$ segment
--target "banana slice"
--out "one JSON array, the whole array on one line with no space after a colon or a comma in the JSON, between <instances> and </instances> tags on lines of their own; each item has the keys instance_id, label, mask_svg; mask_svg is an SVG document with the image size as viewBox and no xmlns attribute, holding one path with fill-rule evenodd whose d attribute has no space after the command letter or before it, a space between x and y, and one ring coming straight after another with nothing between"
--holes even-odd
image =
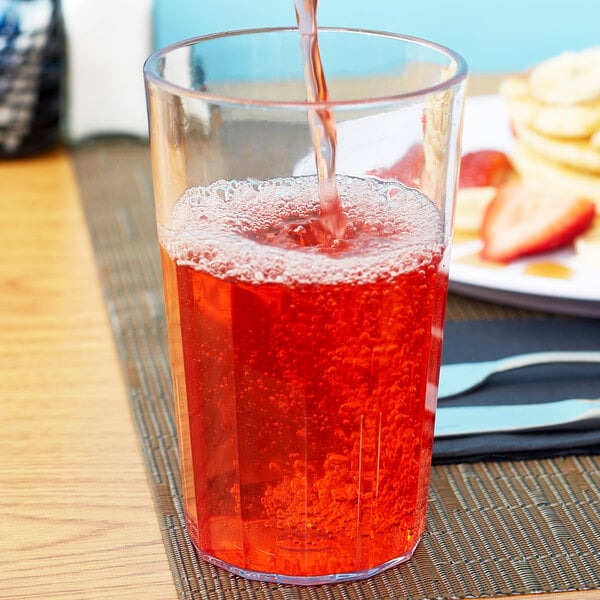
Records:
<instances>
[{"instance_id":1,"label":"banana slice","mask_svg":"<svg viewBox=\"0 0 600 600\"><path fill-rule=\"evenodd\" d=\"M529 81L531 94L540 101L548 104L563 105L571 105L600 99L600 47L595 47L577 52L566 52L539 64L530 72Z\"/></svg>"},{"instance_id":2,"label":"banana slice","mask_svg":"<svg viewBox=\"0 0 600 600\"><path fill-rule=\"evenodd\" d=\"M592 147L588 140L562 140L542 135L521 124L516 124L515 129L518 139L545 158L578 170L596 174L600 174L600 150Z\"/></svg>"},{"instance_id":3,"label":"banana slice","mask_svg":"<svg viewBox=\"0 0 600 600\"><path fill-rule=\"evenodd\" d=\"M512 122L521 123L530 127L538 112L541 104L531 98L523 97L505 97L505 105L509 118Z\"/></svg>"},{"instance_id":4,"label":"banana slice","mask_svg":"<svg viewBox=\"0 0 600 600\"><path fill-rule=\"evenodd\" d=\"M558 192L588 198L594 201L599 212L600 210L600 177L592 174L579 171L546 159L528 147L521 141L517 141L511 156L512 161L523 180L534 189L542 191Z\"/></svg>"},{"instance_id":5,"label":"banana slice","mask_svg":"<svg viewBox=\"0 0 600 600\"><path fill-rule=\"evenodd\" d=\"M497 194L497 188L492 186L482 186L480 187L474 187L460 188L457 193L455 217L455 230L463 232L479 232L486 208Z\"/></svg>"},{"instance_id":6,"label":"banana slice","mask_svg":"<svg viewBox=\"0 0 600 600\"><path fill-rule=\"evenodd\" d=\"M522 99L530 97L529 83L527 74L523 73L522 74L510 75L502 79L499 86L499 93L506 98L511 99Z\"/></svg>"},{"instance_id":7,"label":"banana slice","mask_svg":"<svg viewBox=\"0 0 600 600\"><path fill-rule=\"evenodd\" d=\"M600 128L600 101L590 103L565 106L552 106L538 102L532 98L518 98L513 99L507 98L506 105L508 114L512 121L525 125L547 136L566 139L579 139L588 138Z\"/></svg>"}]
</instances>

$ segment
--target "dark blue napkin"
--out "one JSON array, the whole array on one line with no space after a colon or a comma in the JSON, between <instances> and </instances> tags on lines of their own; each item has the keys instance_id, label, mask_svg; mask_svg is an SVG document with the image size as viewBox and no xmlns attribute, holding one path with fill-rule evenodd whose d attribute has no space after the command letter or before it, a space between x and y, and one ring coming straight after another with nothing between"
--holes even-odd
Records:
<instances>
[{"instance_id":1,"label":"dark blue napkin","mask_svg":"<svg viewBox=\"0 0 600 600\"><path fill-rule=\"evenodd\" d=\"M600 319L544 318L532 320L472 321L446 323L442 363L489 360L527 352L562 350L600 350ZM545 402L570 398L600 398L600 364L571 364L538 365L494 375L480 388L460 396L439 400L439 406L491 404L515 404ZM434 462L442 463L484 460L539 458L581 453L600 453L600 428L587 430L488 434L436 439L434 446Z\"/></svg>"}]
</instances>

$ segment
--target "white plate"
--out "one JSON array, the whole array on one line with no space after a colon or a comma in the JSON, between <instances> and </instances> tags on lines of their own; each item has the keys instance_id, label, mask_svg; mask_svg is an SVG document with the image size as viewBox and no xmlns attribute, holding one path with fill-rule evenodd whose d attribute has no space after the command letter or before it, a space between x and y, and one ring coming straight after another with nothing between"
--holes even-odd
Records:
<instances>
[{"instance_id":1,"label":"white plate","mask_svg":"<svg viewBox=\"0 0 600 600\"><path fill-rule=\"evenodd\" d=\"M585 316L600 317L600 271L598 267L587 269L576 263L574 251L568 248L514 261L508 265L497 265L478 262L475 258L481 246L480 240L454 244L452 252L452 262L450 272L450 289L459 293L486 300L545 311ZM467 99L463 140L463 153L481 149L497 149L510 153L513 141L503 101L499 96L483 96ZM528 274L528 270L536 269L546 274L549 268L561 271L565 279L554 276Z\"/></svg>"},{"instance_id":2,"label":"white plate","mask_svg":"<svg viewBox=\"0 0 600 600\"><path fill-rule=\"evenodd\" d=\"M585 270L575 262L574 252L569 248L512 262L505 266L476 260L482 242L473 240L453 245L450 273L450 289L461 294L495 302L557 313L600 317L600 268ZM405 122L400 122L394 112L341 123L338 129L337 173L367 173L375 165L392 164L408 149L401 146L407 127L418 126L419 118L409 115ZM463 153L486 149L496 149L510 154L514 142L503 100L498 94L468 98L466 104L463 137ZM570 276L566 279L547 276L527 274L527 270L540 263L552 264ZM295 166L295 175L315 173L314 156L310 153ZM374 151L366 154L359 150L367 146ZM376 128L371 122L376 119Z\"/></svg>"}]
</instances>

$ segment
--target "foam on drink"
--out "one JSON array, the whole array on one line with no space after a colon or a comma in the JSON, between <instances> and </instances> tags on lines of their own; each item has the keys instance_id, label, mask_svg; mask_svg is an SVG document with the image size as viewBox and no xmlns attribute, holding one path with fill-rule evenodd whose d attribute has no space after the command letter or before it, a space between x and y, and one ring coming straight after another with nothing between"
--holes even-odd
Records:
<instances>
[{"instance_id":1,"label":"foam on drink","mask_svg":"<svg viewBox=\"0 0 600 600\"><path fill-rule=\"evenodd\" d=\"M314 197L315 176L280 178L264 181L219 181L207 187L192 188L185 192L174 209L168 229L161 229L161 243L180 264L188 264L221 278L238 280L251 283L282 283L286 285L310 283L331 284L341 281L352 283L389 279L418 266L419 249L427 255L440 251L442 232L439 211L423 194L394 182L338 176L338 189L350 224L346 238L341 246L330 242L301 245L294 233L304 227L308 232L319 214L319 201Z\"/></svg>"}]
</instances>

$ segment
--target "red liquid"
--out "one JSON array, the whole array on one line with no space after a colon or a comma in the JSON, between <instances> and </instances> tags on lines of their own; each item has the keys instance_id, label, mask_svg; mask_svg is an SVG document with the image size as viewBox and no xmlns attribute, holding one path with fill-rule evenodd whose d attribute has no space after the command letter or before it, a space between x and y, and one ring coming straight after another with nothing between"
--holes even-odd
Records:
<instances>
[{"instance_id":1,"label":"red liquid","mask_svg":"<svg viewBox=\"0 0 600 600\"><path fill-rule=\"evenodd\" d=\"M433 436L433 417L447 281L439 213L427 199L414 192L399 191L398 185L338 178L346 212L354 217L345 246L298 245L298 229L310 230L310 218L318 215L318 207L300 180L280 180L260 185L270 193L256 194L256 184L214 185L212 189L184 195L174 212L170 232L161 231L161 246L179 427L185 507L190 535L203 557L243 572L280 573L280 580L316 582L330 574L364 572L389 562L410 557L424 529ZM303 208L292 211L277 195L294 196Z\"/></svg>"}]
</instances>

